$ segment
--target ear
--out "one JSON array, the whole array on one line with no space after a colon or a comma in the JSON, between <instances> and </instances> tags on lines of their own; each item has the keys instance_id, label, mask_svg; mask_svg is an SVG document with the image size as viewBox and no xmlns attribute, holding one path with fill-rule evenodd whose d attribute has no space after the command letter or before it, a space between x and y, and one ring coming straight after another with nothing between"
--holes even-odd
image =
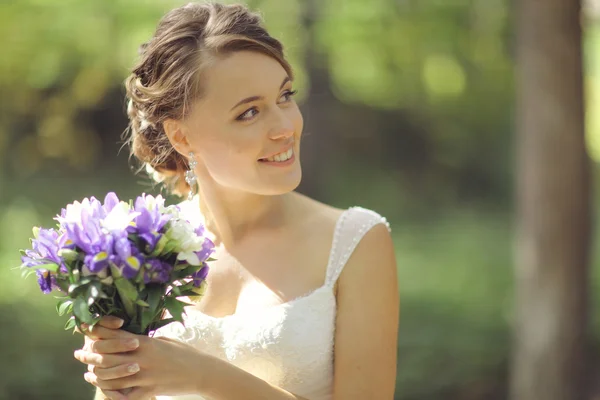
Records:
<instances>
[{"instance_id":1,"label":"ear","mask_svg":"<svg viewBox=\"0 0 600 400\"><path fill-rule=\"evenodd\" d=\"M183 156L187 157L190 151L190 146L186 136L185 127L181 121L168 118L163 123L163 128L171 144L176 151Z\"/></svg>"}]
</instances>

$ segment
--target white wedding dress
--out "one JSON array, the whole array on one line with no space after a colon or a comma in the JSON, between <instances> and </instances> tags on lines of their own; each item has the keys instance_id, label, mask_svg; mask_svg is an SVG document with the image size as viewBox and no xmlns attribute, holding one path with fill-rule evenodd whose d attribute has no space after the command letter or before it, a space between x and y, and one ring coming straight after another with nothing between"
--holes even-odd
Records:
<instances>
[{"instance_id":1,"label":"white wedding dress","mask_svg":"<svg viewBox=\"0 0 600 400\"><path fill-rule=\"evenodd\" d=\"M185 342L205 352L218 357L274 385L310 400L332 399L333 385L333 354L336 307L334 286L345 265L359 242L370 229L378 224L384 224L390 229L386 219L373 211L358 207L353 207L344 211L337 221L324 284L314 291L285 303L254 311L217 318L191 309L184 318L185 327L179 323L173 323L158 330L155 336L165 336ZM197 395L179 396L158 396L157 400L203 400Z\"/></svg>"}]
</instances>

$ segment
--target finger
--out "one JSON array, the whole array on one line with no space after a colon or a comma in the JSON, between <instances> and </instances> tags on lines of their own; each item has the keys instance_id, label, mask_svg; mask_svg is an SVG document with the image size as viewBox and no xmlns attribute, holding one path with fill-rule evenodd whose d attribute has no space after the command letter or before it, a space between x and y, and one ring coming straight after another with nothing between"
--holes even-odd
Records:
<instances>
[{"instance_id":1,"label":"finger","mask_svg":"<svg viewBox=\"0 0 600 400\"><path fill-rule=\"evenodd\" d=\"M100 379L105 380L110 380L122 378L136 374L140 369L137 363L131 364L125 364L110 368L102 368L91 365L88 368L88 372L93 374Z\"/></svg>"},{"instance_id":2,"label":"finger","mask_svg":"<svg viewBox=\"0 0 600 400\"><path fill-rule=\"evenodd\" d=\"M121 337L132 337L137 336L129 332L123 330L117 329L109 329L99 325L94 325L89 328L88 332L88 336L95 340L102 339L111 339Z\"/></svg>"},{"instance_id":3,"label":"finger","mask_svg":"<svg viewBox=\"0 0 600 400\"><path fill-rule=\"evenodd\" d=\"M127 394L127 400L144 400L153 399L151 389L150 389L146 387L135 387L131 392Z\"/></svg>"},{"instance_id":4,"label":"finger","mask_svg":"<svg viewBox=\"0 0 600 400\"><path fill-rule=\"evenodd\" d=\"M130 338L126 339L110 339L93 341L86 346L88 347L87 351L96 353L105 354L110 354L126 352L133 351L139 347L139 339L135 338Z\"/></svg>"},{"instance_id":5,"label":"finger","mask_svg":"<svg viewBox=\"0 0 600 400\"><path fill-rule=\"evenodd\" d=\"M135 375L117 379L109 380L104 380L99 378L94 374L87 371L84 375L84 379L91 384L103 390L119 390L135 386Z\"/></svg>"},{"instance_id":6,"label":"finger","mask_svg":"<svg viewBox=\"0 0 600 400\"><path fill-rule=\"evenodd\" d=\"M118 329L122 327L124 322L123 320L114 316L103 316L98 323L101 326L110 329Z\"/></svg>"},{"instance_id":7,"label":"finger","mask_svg":"<svg viewBox=\"0 0 600 400\"><path fill-rule=\"evenodd\" d=\"M78 350L74 352L74 357L79 361L85 364L88 364L103 368L108 368L127 363L127 360L122 357L124 356L114 355L107 355L88 352L82 350Z\"/></svg>"},{"instance_id":8,"label":"finger","mask_svg":"<svg viewBox=\"0 0 600 400\"><path fill-rule=\"evenodd\" d=\"M107 399L112 400L128 400L127 396L124 395L118 391L103 390L102 393Z\"/></svg>"},{"instance_id":9,"label":"finger","mask_svg":"<svg viewBox=\"0 0 600 400\"><path fill-rule=\"evenodd\" d=\"M82 348L82 350L90 352L90 346L94 341L93 339L87 336L85 336L84 345Z\"/></svg>"},{"instance_id":10,"label":"finger","mask_svg":"<svg viewBox=\"0 0 600 400\"><path fill-rule=\"evenodd\" d=\"M82 323L81 322L80 326L76 326L74 330L76 332L82 334L87 335L88 331L90 326L88 324Z\"/></svg>"}]
</instances>

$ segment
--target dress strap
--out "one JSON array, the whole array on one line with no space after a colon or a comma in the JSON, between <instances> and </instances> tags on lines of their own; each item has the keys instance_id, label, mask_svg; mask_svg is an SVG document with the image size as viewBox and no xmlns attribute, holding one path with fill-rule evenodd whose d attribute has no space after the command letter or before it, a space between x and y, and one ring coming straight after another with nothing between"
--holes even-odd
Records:
<instances>
[{"instance_id":1,"label":"dress strap","mask_svg":"<svg viewBox=\"0 0 600 400\"><path fill-rule=\"evenodd\" d=\"M358 244L369 230L378 224L384 224L391 231L390 226L386 219L374 211L359 207L351 207L343 212L340 216L336 224L332 246L330 253L325 284L331 287L336 283L344 267Z\"/></svg>"}]
</instances>

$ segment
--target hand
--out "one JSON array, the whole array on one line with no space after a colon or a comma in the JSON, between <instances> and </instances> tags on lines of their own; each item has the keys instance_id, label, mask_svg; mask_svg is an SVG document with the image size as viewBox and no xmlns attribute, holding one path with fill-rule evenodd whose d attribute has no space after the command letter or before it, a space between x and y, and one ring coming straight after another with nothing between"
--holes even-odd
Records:
<instances>
[{"instance_id":1,"label":"hand","mask_svg":"<svg viewBox=\"0 0 600 400\"><path fill-rule=\"evenodd\" d=\"M88 333L92 340L84 349L75 352L75 358L89 365L88 372L84 376L87 381L101 389L108 398L115 400L127 399L134 400L144 400L157 395L176 395L198 393L206 370L210 370L210 357L188 345L168 338L150 338L145 336L135 335L125 331L107 328L103 325L91 327ZM127 388L135 388L125 396L117 391ZM137 340L138 346L134 348L132 340ZM188 373L193 372L194 376L190 377ZM135 371L137 365L138 372Z\"/></svg>"},{"instance_id":2,"label":"hand","mask_svg":"<svg viewBox=\"0 0 600 400\"><path fill-rule=\"evenodd\" d=\"M82 324L83 332L76 328L76 331L80 333L84 333L84 345L82 350L89 352L105 353L109 354L111 347L114 353L121 346L122 348L124 343L115 342L111 344L111 340L105 340L104 343L99 343L98 337L94 334L97 332L97 327L90 327L86 324ZM124 322L122 319L111 316L104 316L97 324L105 328L117 330L121 328ZM132 388L131 388L120 391L99 390L107 399L126 399L124 395L130 392ZM111 368L107 369L97 368L93 365L89 365L87 370L93 373L97 369L102 371L103 377L110 376ZM136 372L135 366L129 366L132 368L121 368L123 373L127 373L132 374ZM133 349L123 349L123 351L130 351Z\"/></svg>"}]
</instances>

